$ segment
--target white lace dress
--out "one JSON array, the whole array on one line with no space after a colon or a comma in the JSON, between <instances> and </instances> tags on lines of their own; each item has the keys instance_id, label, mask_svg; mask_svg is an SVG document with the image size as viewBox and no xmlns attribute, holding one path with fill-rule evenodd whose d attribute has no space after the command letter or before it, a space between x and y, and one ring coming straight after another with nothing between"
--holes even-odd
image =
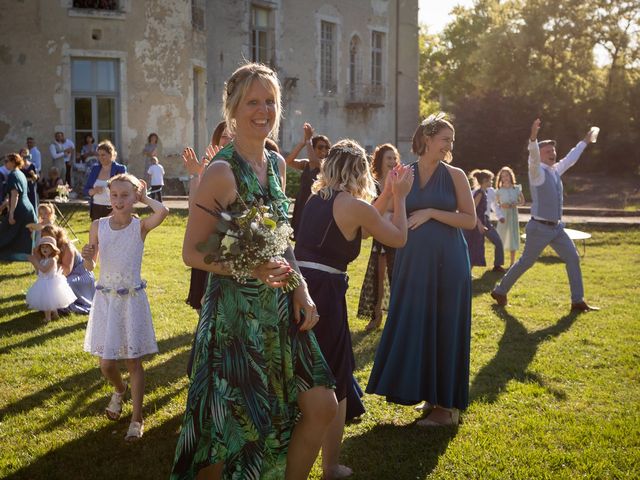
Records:
<instances>
[{"instance_id":1,"label":"white lace dress","mask_svg":"<svg viewBox=\"0 0 640 480\"><path fill-rule=\"evenodd\" d=\"M145 290L147 284L140 277L142 257L144 246L141 236L140 219L133 217L128 226L120 230L113 230L110 226L108 217L99 219L98 232L100 266L100 275L89 318L84 344L84 350L105 359L115 359L136 358L149 354L158 352L149 304Z\"/></svg>"},{"instance_id":2,"label":"white lace dress","mask_svg":"<svg viewBox=\"0 0 640 480\"><path fill-rule=\"evenodd\" d=\"M64 308L70 305L76 300L76 296L68 284L66 279L55 263L54 267L47 272L38 272L38 278L35 283L31 286L26 295L26 301L29 308L41 311L52 311ZM52 259L42 259L39 264L45 268L51 262L56 262Z\"/></svg>"}]
</instances>

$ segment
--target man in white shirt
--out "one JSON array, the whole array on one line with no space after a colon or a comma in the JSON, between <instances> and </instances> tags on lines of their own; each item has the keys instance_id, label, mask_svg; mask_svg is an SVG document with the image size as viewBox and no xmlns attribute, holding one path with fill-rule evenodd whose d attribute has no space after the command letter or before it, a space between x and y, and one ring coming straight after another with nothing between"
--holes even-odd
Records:
<instances>
[{"instance_id":1,"label":"man in white shirt","mask_svg":"<svg viewBox=\"0 0 640 480\"><path fill-rule=\"evenodd\" d=\"M72 162L75 156L75 145L71 140L65 139L64 132L55 132L55 141L51 143L49 149L52 160L52 166L55 166L61 173L64 172L64 175L60 175L64 178L65 183L71 185L71 174Z\"/></svg>"},{"instance_id":2,"label":"man in white shirt","mask_svg":"<svg viewBox=\"0 0 640 480\"><path fill-rule=\"evenodd\" d=\"M516 281L533 265L546 246L550 245L565 263L571 289L571 312L585 312L599 309L587 304L584 299L584 291L579 256L575 246L564 230L564 224L561 220L563 201L563 188L561 175L577 162L580 156L589 143L595 140L596 133L590 130L580 142L562 159L556 163L557 157L554 140L536 141L541 123L540 119L536 119L532 126L529 144L528 172L532 197L531 219L526 226L526 241L522 256L511 268L490 294L500 306L507 305L507 294Z\"/></svg>"},{"instance_id":3,"label":"man in white shirt","mask_svg":"<svg viewBox=\"0 0 640 480\"><path fill-rule=\"evenodd\" d=\"M31 161L35 166L39 174L41 172L42 166L41 157L41 153L36 145L33 137L28 137L26 140L27 147L31 155Z\"/></svg>"},{"instance_id":4,"label":"man in white shirt","mask_svg":"<svg viewBox=\"0 0 640 480\"><path fill-rule=\"evenodd\" d=\"M151 164L147 171L150 178L151 189L149 193L150 197L162 203L162 191L164 183L164 171L163 167L159 163L158 158L154 156L151 159Z\"/></svg>"}]
</instances>

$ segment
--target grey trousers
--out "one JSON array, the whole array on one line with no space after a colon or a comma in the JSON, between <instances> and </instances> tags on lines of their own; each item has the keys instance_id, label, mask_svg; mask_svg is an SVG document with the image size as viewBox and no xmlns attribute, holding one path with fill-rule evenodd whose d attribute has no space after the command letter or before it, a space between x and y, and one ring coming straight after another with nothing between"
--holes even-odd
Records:
<instances>
[{"instance_id":1,"label":"grey trousers","mask_svg":"<svg viewBox=\"0 0 640 480\"><path fill-rule=\"evenodd\" d=\"M550 245L565 263L570 285L572 303L583 302L584 292L579 255L575 246L564 230L564 225L561 221L557 226L546 225L531 219L526 226L526 240L522 256L517 261L508 271L495 289L496 293L506 295L515 283L535 262L546 246Z\"/></svg>"}]
</instances>

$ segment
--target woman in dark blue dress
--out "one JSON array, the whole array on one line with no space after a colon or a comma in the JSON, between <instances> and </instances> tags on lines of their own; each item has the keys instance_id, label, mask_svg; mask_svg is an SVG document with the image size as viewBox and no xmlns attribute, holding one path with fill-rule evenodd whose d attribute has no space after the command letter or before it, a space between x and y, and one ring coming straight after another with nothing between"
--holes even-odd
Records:
<instances>
[{"instance_id":1,"label":"woman in dark blue dress","mask_svg":"<svg viewBox=\"0 0 640 480\"><path fill-rule=\"evenodd\" d=\"M429 416L418 423L423 426L456 425L460 411L468 406L468 395L471 306L471 282L468 249L461 230L471 228L476 224L475 210L467 178L464 172L445 163L451 156L454 138L454 128L442 115L428 117L414 133L412 149L420 158L413 165L416 179L406 201L409 231L406 246L396 252L389 311L366 391L386 396L388 401L410 406L425 401L434 406Z\"/></svg>"},{"instance_id":2,"label":"woman in dark blue dress","mask_svg":"<svg viewBox=\"0 0 640 480\"><path fill-rule=\"evenodd\" d=\"M353 372L355 364L347 316L346 293L348 288L347 265L360 254L361 232L363 228L384 244L396 247L404 245L407 235L407 225L405 199L413 180L413 173L410 167L397 167L391 172L387 187L379 196L375 207L366 202L376 194L365 151L353 140L343 140L332 147L327 157L321 165L318 179L311 189L314 193L307 202L302 215L295 251L300 269L307 283L311 296L317 307L320 319L313 329L324 356L336 380L336 396L339 403L338 413L325 435L322 446L324 479L343 478L351 473L350 469L338 463L340 448L346 415L347 399L354 390ZM388 202L393 202L394 214L390 221L380 215L386 210Z\"/></svg>"},{"instance_id":3,"label":"woman in dark blue dress","mask_svg":"<svg viewBox=\"0 0 640 480\"><path fill-rule=\"evenodd\" d=\"M37 216L34 208L28 198L28 181L20 169L24 164L22 157L16 153L6 155L5 163L9 173L5 187L7 199L0 199L0 213L6 208L8 214L0 219L0 260L15 261L25 261L32 251L33 245L31 234L25 225L37 222Z\"/></svg>"}]
</instances>

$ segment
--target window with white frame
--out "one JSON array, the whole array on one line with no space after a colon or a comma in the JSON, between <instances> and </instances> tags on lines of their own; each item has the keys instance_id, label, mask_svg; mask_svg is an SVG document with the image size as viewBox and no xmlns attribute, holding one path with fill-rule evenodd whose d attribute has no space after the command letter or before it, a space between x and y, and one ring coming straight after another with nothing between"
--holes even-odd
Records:
<instances>
[{"instance_id":1,"label":"window with white frame","mask_svg":"<svg viewBox=\"0 0 640 480\"><path fill-rule=\"evenodd\" d=\"M337 82L336 61L336 24L325 20L321 21L320 62L320 86L323 93L328 94L335 94Z\"/></svg>"},{"instance_id":2,"label":"window with white frame","mask_svg":"<svg viewBox=\"0 0 640 480\"><path fill-rule=\"evenodd\" d=\"M257 6L252 6L251 13L251 55L252 61L262 63L273 66L273 55L275 46L274 42L271 18L272 12L270 9Z\"/></svg>"},{"instance_id":3,"label":"window with white frame","mask_svg":"<svg viewBox=\"0 0 640 480\"><path fill-rule=\"evenodd\" d=\"M383 85L383 54L385 34L379 31L372 31L371 42L371 81L372 85Z\"/></svg>"},{"instance_id":4,"label":"window with white frame","mask_svg":"<svg viewBox=\"0 0 640 480\"><path fill-rule=\"evenodd\" d=\"M119 60L103 59L73 58L71 62L71 89L74 115L73 119L74 131L74 139L77 145L83 145L85 135L90 134L99 142L107 139L117 145L119 137L118 106L119 90Z\"/></svg>"}]
</instances>

